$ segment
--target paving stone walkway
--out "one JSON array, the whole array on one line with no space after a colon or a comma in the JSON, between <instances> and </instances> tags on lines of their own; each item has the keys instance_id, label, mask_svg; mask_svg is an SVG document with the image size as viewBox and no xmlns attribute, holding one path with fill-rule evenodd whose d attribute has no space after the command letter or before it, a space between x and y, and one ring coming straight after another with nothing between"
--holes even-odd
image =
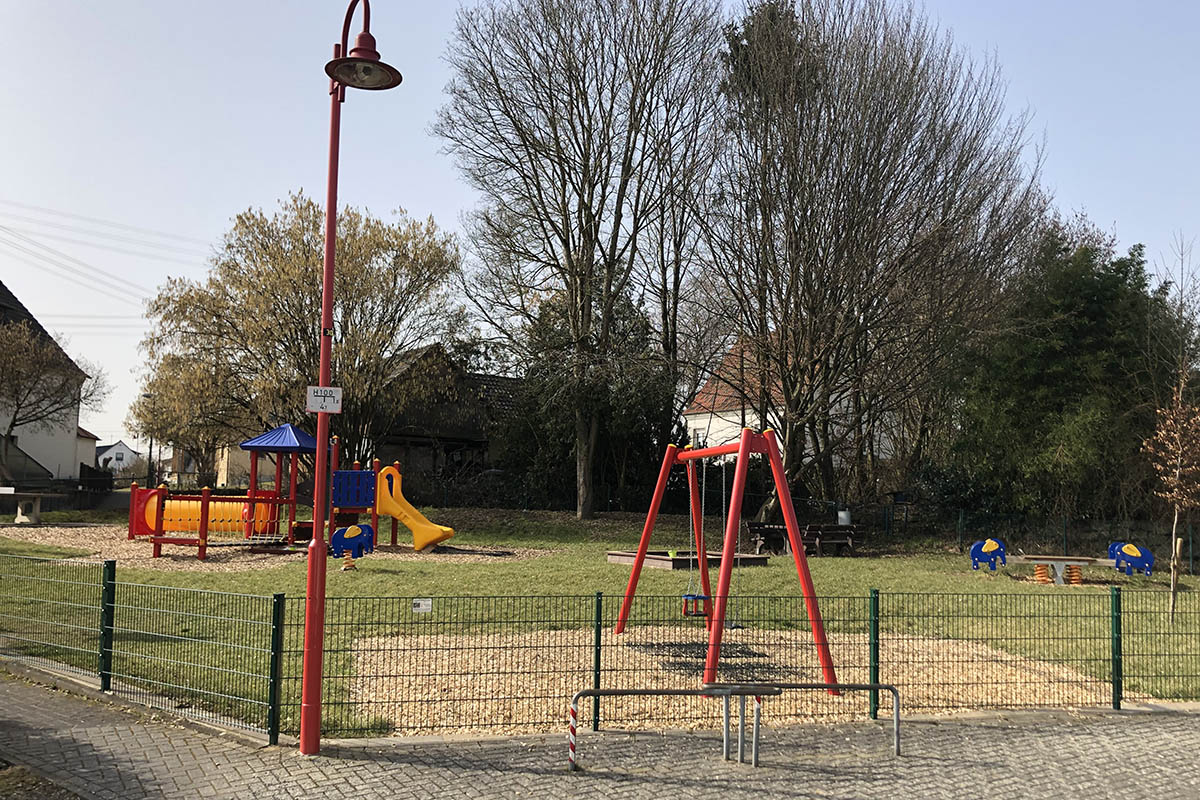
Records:
<instances>
[{"instance_id":1,"label":"paving stone walkway","mask_svg":"<svg viewBox=\"0 0 1200 800\"><path fill-rule=\"evenodd\" d=\"M258 746L236 737L184 726L168 717L137 712L37 684L0 672L0 759L29 769L82 798L417 798L757 798L1045 798L1152 798L1164 800L1200 798L1200 713L1175 711L1121 713L1027 713L952 720L904 722L903 757L891 756L890 730L882 723L766 729L761 767L721 762L719 735L580 733L582 773L567 774L563 736L407 743L396 739L329 743L318 758L301 757L292 747Z\"/></svg>"}]
</instances>

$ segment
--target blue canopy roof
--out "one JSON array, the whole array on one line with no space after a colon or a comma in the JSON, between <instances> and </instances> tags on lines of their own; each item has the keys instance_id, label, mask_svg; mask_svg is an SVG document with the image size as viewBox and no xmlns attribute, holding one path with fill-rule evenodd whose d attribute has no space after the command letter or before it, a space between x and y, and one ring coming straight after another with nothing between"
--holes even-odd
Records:
<instances>
[{"instance_id":1,"label":"blue canopy roof","mask_svg":"<svg viewBox=\"0 0 1200 800\"><path fill-rule=\"evenodd\" d=\"M285 424L239 444L242 450L281 453L316 453L316 442L315 438L291 424Z\"/></svg>"}]
</instances>

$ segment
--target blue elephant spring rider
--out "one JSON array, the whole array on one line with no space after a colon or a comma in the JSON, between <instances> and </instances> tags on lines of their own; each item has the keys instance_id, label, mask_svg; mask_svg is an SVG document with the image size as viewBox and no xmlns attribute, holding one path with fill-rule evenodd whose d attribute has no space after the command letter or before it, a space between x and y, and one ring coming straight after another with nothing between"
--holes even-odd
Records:
<instances>
[{"instance_id":1,"label":"blue elephant spring rider","mask_svg":"<svg viewBox=\"0 0 1200 800\"><path fill-rule=\"evenodd\" d=\"M1129 543L1119 542L1114 542L1109 545L1108 554L1109 558L1113 559L1115 569L1119 571L1123 568L1127 576L1131 576L1134 570L1142 571L1147 576L1151 576L1154 563L1154 555L1146 549Z\"/></svg>"},{"instance_id":2,"label":"blue elephant spring rider","mask_svg":"<svg viewBox=\"0 0 1200 800\"><path fill-rule=\"evenodd\" d=\"M358 524L336 529L329 543L329 553L334 557L342 557L344 561L342 571L357 569L353 561L373 551L375 546L375 534L373 528L367 524Z\"/></svg>"},{"instance_id":3,"label":"blue elephant spring rider","mask_svg":"<svg viewBox=\"0 0 1200 800\"><path fill-rule=\"evenodd\" d=\"M1001 540L989 538L985 540L976 541L970 549L970 554L973 570L978 570L981 563L987 562L991 570L995 572L998 558L1001 565L1006 565L1005 545Z\"/></svg>"}]
</instances>

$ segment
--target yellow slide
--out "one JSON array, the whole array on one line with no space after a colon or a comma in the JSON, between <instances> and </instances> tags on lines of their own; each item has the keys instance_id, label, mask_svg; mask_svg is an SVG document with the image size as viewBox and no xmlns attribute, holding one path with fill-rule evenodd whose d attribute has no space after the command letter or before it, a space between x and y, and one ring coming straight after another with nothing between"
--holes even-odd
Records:
<instances>
[{"instance_id":1,"label":"yellow slide","mask_svg":"<svg viewBox=\"0 0 1200 800\"><path fill-rule=\"evenodd\" d=\"M401 488L401 473L393 466L388 466L378 472L376 492L376 509L379 515L393 517L401 522L413 532L414 550L421 551L448 539L454 535L454 529L432 523L417 510L404 498Z\"/></svg>"}]
</instances>

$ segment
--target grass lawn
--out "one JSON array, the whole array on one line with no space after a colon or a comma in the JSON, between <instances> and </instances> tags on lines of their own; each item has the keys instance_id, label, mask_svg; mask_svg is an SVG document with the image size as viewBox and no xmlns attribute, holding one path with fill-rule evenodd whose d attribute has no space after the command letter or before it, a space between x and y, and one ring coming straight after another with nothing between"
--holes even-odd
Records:
<instances>
[{"instance_id":1,"label":"grass lawn","mask_svg":"<svg viewBox=\"0 0 1200 800\"><path fill-rule=\"evenodd\" d=\"M518 557L483 558L469 563L433 558L427 560L361 559L355 572L341 572L335 559L329 562L327 585L329 596L507 596L623 594L631 568L606 562L607 550L635 549L645 516L638 514L609 514L581 523L565 512L524 512L504 510L450 509L429 511L430 519L455 527L457 535L447 543L457 548L513 549ZM995 572L971 570L969 558L941 544L924 542L924 552L913 552L914 542L875 540L864 555L808 559L817 593L822 596L864 596L872 587L884 592L1022 593L1107 592L1109 582L1131 589L1166 589L1167 573L1161 569L1152 577L1119 575L1109 568L1085 568L1084 579L1093 584L1075 588L1043 586L1031 582L1032 566L1011 566ZM304 593L306 562L295 555L275 567L226 572L174 571L117 566L120 581L264 595L283 592L293 597ZM773 557L768 567L740 568L734 571L732 594L751 596L792 596L801 593L791 557ZM699 574L644 568L638 594L679 595L692 583L698 592ZM686 516L662 515L650 544L653 549L689 549ZM0 554L43 556L81 554L6 538L0 529ZM719 533L719 518L705 521L710 543ZM1183 577L1183 591L1194 591L1200 584L1191 575ZM96 512L53 512L77 515L77 522ZM100 518L86 521L109 521L107 512ZM714 591L717 570L711 570Z\"/></svg>"}]
</instances>

